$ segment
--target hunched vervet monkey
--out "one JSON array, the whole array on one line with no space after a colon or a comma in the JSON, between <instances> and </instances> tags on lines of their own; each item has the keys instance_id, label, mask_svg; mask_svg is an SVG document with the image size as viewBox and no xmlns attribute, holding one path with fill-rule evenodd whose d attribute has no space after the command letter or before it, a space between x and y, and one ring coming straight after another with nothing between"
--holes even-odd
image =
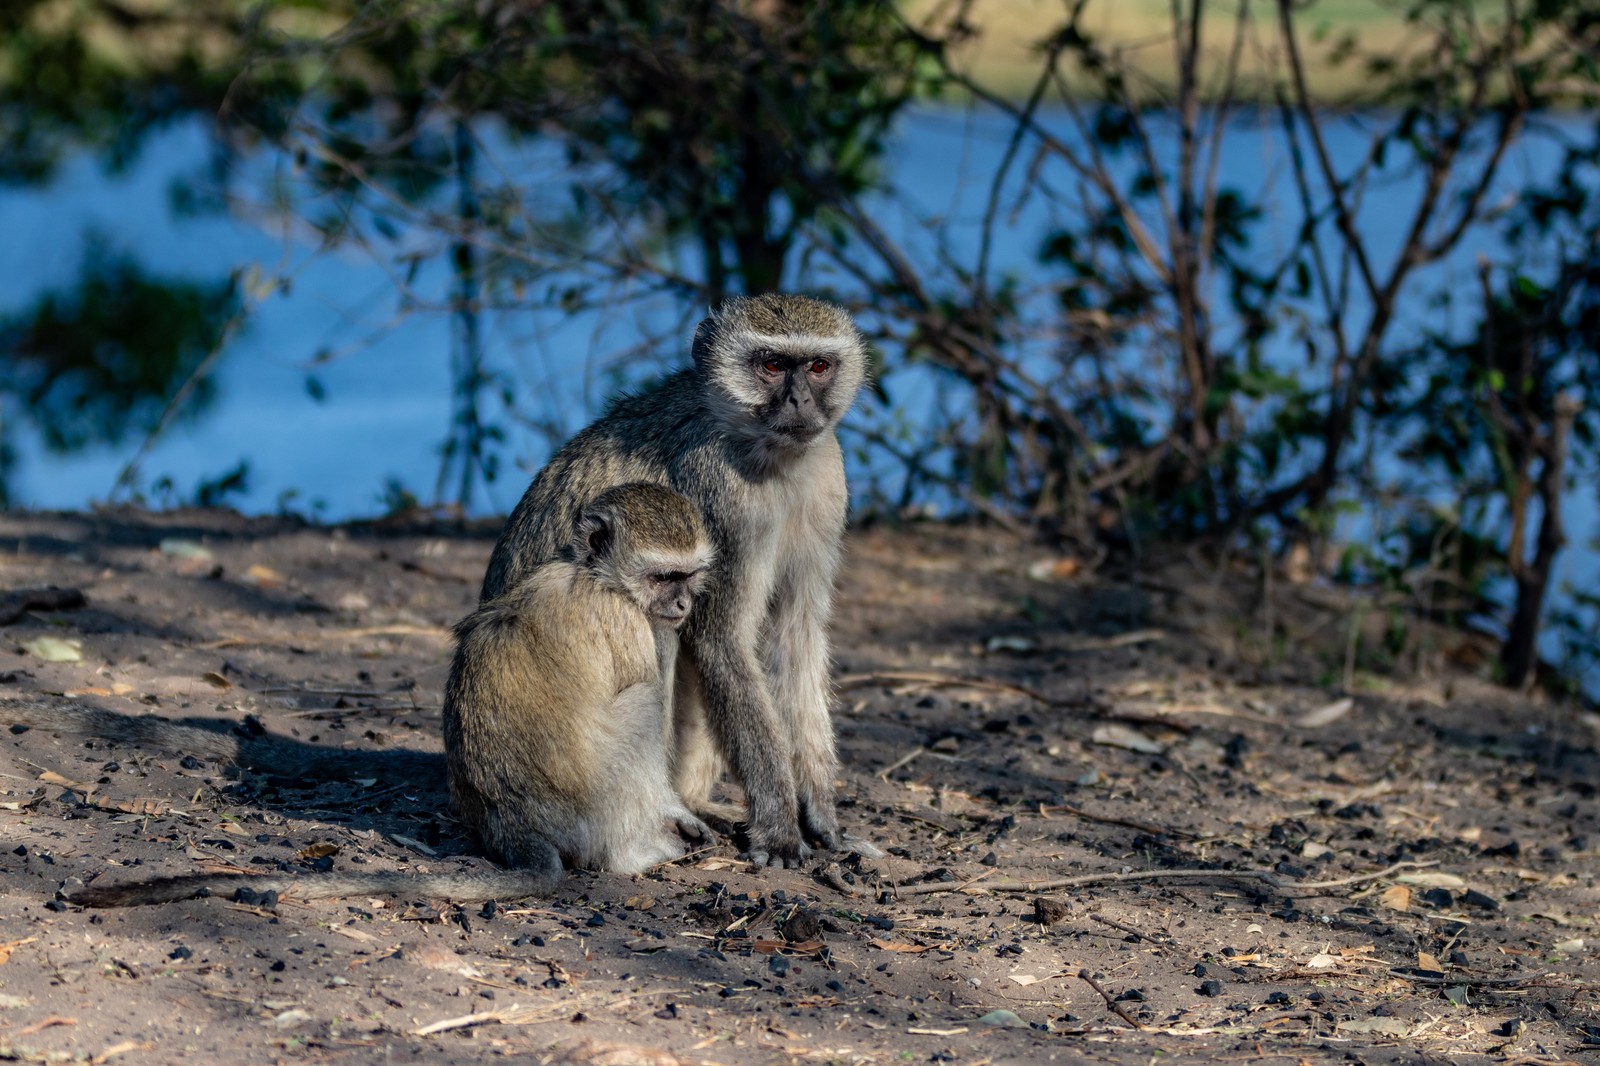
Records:
<instances>
[{"instance_id":1,"label":"hunched vervet monkey","mask_svg":"<svg viewBox=\"0 0 1600 1066\"><path fill-rule=\"evenodd\" d=\"M689 807L706 811L720 752L747 793L749 858L758 863L794 867L810 855L807 841L831 848L841 841L834 808L835 741L830 714L828 621L848 502L842 456L834 431L867 375L865 342L846 312L829 304L797 296L765 295L727 300L699 325L692 343L692 364L645 393L622 400L560 450L533 482L505 526L488 566L480 597L489 601L559 554L579 508L614 484L642 479L668 485L699 506L717 552L708 589L685 628L674 698L674 781ZM708 724L715 749L704 738Z\"/></svg>"},{"instance_id":2,"label":"hunched vervet monkey","mask_svg":"<svg viewBox=\"0 0 1600 1066\"><path fill-rule=\"evenodd\" d=\"M680 627L711 562L711 549L695 509L679 495L653 484L616 486L594 499L577 518L568 557L548 562L461 622L444 704L444 733L450 790L459 815L475 830L491 855L516 869L504 872L313 874L302 875L196 874L85 888L68 898L87 907L145 904L237 890L290 892L302 899L397 892L470 900L543 894L554 888L567 864L632 874L685 852L680 833L707 840L711 832L681 803L670 781L663 709Z\"/></svg>"}]
</instances>

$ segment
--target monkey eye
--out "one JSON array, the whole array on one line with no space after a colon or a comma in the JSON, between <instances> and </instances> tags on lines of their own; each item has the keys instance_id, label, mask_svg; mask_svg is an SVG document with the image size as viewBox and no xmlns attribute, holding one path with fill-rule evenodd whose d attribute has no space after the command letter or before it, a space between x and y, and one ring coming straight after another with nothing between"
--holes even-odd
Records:
<instances>
[{"instance_id":1,"label":"monkey eye","mask_svg":"<svg viewBox=\"0 0 1600 1066\"><path fill-rule=\"evenodd\" d=\"M782 361L773 356L768 355L760 364L763 371L769 374L775 375L783 373L785 369Z\"/></svg>"},{"instance_id":2,"label":"monkey eye","mask_svg":"<svg viewBox=\"0 0 1600 1066\"><path fill-rule=\"evenodd\" d=\"M684 572L663 572L650 574L650 579L653 583L658 585L677 584L686 581L690 575Z\"/></svg>"},{"instance_id":3,"label":"monkey eye","mask_svg":"<svg viewBox=\"0 0 1600 1066\"><path fill-rule=\"evenodd\" d=\"M829 360L820 358L812 361L809 367L809 371L814 375L820 375L824 374L831 368L831 364Z\"/></svg>"}]
</instances>

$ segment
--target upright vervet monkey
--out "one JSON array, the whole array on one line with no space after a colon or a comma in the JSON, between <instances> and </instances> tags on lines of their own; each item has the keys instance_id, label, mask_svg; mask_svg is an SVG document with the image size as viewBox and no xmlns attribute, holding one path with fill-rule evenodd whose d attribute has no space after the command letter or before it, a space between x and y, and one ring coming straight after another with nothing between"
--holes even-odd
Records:
<instances>
[{"instance_id":1,"label":"upright vervet monkey","mask_svg":"<svg viewBox=\"0 0 1600 1066\"><path fill-rule=\"evenodd\" d=\"M84 888L68 898L87 907L146 904L238 890L290 892L303 899L397 892L470 900L547 894L562 877L563 863L630 874L684 853L681 833L702 840L711 833L681 802L671 783L663 717L678 635L713 557L696 509L679 495L656 485L637 483L613 487L590 502L576 519L567 557L545 563L461 622L444 704L445 757L453 803L493 856L515 869L510 871L431 874L396 872L289 875L197 874Z\"/></svg>"},{"instance_id":2,"label":"upright vervet monkey","mask_svg":"<svg viewBox=\"0 0 1600 1066\"><path fill-rule=\"evenodd\" d=\"M794 867L809 856L809 843L835 848L841 840L834 807L835 743L830 713L828 621L848 502L842 456L834 431L866 378L866 344L847 313L831 304L797 296L765 295L728 300L699 325L692 343L692 364L643 394L623 400L559 451L533 482L507 523L492 554L480 596L487 603L560 554L578 511L614 484L643 480L672 487L699 507L716 549L707 590L685 628L674 698L673 780L688 806L705 811L721 755L747 793L749 857L759 864Z\"/></svg>"}]
</instances>

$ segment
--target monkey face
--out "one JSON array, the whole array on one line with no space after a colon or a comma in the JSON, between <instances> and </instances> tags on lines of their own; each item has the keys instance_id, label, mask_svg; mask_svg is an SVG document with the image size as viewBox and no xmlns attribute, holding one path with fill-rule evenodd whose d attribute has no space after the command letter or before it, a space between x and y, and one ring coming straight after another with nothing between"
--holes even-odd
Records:
<instances>
[{"instance_id":1,"label":"monkey face","mask_svg":"<svg viewBox=\"0 0 1600 1066\"><path fill-rule=\"evenodd\" d=\"M848 410L866 375L866 349L862 336L843 309L804 297L771 294L729 299L698 327L693 348L695 366L711 385L706 394L714 415L732 439L750 447L746 454L764 462L777 455L802 453L836 424Z\"/></svg>"},{"instance_id":2,"label":"monkey face","mask_svg":"<svg viewBox=\"0 0 1600 1066\"><path fill-rule=\"evenodd\" d=\"M837 376L839 359L835 353L824 350L786 351L759 348L750 357L750 369L757 395L765 398L755 408L757 420L779 438L801 446L808 444L833 424L836 418L829 391Z\"/></svg>"},{"instance_id":3,"label":"monkey face","mask_svg":"<svg viewBox=\"0 0 1600 1066\"><path fill-rule=\"evenodd\" d=\"M703 570L650 569L645 575L644 584L647 591L646 613L653 622L677 629L687 619L694 595L703 578Z\"/></svg>"}]
</instances>

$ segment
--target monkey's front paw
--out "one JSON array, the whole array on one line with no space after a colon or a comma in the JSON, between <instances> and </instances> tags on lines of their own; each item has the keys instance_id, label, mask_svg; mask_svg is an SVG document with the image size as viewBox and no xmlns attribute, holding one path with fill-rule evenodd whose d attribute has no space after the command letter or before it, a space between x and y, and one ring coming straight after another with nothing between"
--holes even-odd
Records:
<instances>
[{"instance_id":1,"label":"monkey's front paw","mask_svg":"<svg viewBox=\"0 0 1600 1066\"><path fill-rule=\"evenodd\" d=\"M810 857L813 850L801 840L798 834L786 834L784 839L759 838L752 832L749 848L745 856L754 865L764 867L789 868L800 868Z\"/></svg>"},{"instance_id":2,"label":"monkey's front paw","mask_svg":"<svg viewBox=\"0 0 1600 1066\"><path fill-rule=\"evenodd\" d=\"M686 810L671 817L678 833L686 839L702 845L714 842L716 838L713 830L697 817L687 811Z\"/></svg>"},{"instance_id":3,"label":"monkey's front paw","mask_svg":"<svg viewBox=\"0 0 1600 1066\"><path fill-rule=\"evenodd\" d=\"M832 802L830 798L818 800L803 799L800 804L800 817L802 830L806 838L817 847L828 850L838 850L843 838Z\"/></svg>"}]
</instances>

